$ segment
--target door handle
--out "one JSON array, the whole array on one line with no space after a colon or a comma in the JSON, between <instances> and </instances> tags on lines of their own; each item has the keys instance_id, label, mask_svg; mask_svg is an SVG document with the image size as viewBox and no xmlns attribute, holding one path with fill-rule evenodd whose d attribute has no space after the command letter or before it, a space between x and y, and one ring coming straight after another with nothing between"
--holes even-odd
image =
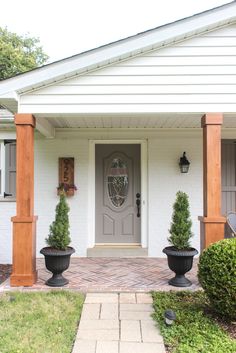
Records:
<instances>
[{"instance_id":1,"label":"door handle","mask_svg":"<svg viewBox=\"0 0 236 353\"><path fill-rule=\"evenodd\" d=\"M140 201L141 196L140 193L138 193L136 194L136 198L137 212L137 216L139 219L140 215L140 209L141 199Z\"/></svg>"},{"instance_id":2,"label":"door handle","mask_svg":"<svg viewBox=\"0 0 236 353\"><path fill-rule=\"evenodd\" d=\"M10 196L12 196L12 194L4 192L4 198Z\"/></svg>"}]
</instances>

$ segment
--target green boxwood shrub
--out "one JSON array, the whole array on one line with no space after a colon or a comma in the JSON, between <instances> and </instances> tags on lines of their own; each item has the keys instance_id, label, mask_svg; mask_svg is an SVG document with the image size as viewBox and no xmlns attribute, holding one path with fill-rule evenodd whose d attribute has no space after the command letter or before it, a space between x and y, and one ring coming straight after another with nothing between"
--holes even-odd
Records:
<instances>
[{"instance_id":1,"label":"green boxwood shrub","mask_svg":"<svg viewBox=\"0 0 236 353\"><path fill-rule=\"evenodd\" d=\"M210 245L207 249L204 250L200 257L198 269L198 275L199 281L203 288L214 310L221 315L236 320L236 238L232 238L230 239L225 239Z\"/></svg>"},{"instance_id":2,"label":"green boxwood shrub","mask_svg":"<svg viewBox=\"0 0 236 353\"><path fill-rule=\"evenodd\" d=\"M51 247L55 249L62 250L66 250L71 241L70 237L69 226L69 207L66 200L65 193L61 191L60 196L60 200L56 207L56 211L55 220L50 226L50 231L48 237L45 239L47 244Z\"/></svg>"},{"instance_id":3,"label":"green boxwood shrub","mask_svg":"<svg viewBox=\"0 0 236 353\"><path fill-rule=\"evenodd\" d=\"M190 249L190 239L193 235L191 231L192 222L190 218L189 202L188 195L184 192L178 191L176 195L176 199L173 208L172 221L170 231L169 229L170 236L168 239L169 243L177 250L183 250Z\"/></svg>"}]
</instances>

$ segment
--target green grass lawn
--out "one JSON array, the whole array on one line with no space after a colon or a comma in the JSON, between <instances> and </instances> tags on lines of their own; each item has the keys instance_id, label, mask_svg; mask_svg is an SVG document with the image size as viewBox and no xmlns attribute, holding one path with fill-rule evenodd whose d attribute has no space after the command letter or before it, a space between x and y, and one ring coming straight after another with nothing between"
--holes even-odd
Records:
<instances>
[{"instance_id":1,"label":"green grass lawn","mask_svg":"<svg viewBox=\"0 0 236 353\"><path fill-rule=\"evenodd\" d=\"M70 353L72 348L81 312L84 299L83 295L74 292L64 291L52 291L48 292L13 292L5 293L0 295L0 353Z\"/></svg>"},{"instance_id":2,"label":"green grass lawn","mask_svg":"<svg viewBox=\"0 0 236 353\"><path fill-rule=\"evenodd\" d=\"M168 347L168 352L179 353L236 353L236 341L227 334L217 323L217 319L208 314L205 313L210 311L209 310L204 292L200 291L196 292L170 292L152 292L155 312L154 319L158 322L166 347ZM173 326L167 326L164 321L163 316L166 309L171 309L175 311L177 318Z\"/></svg>"}]
</instances>

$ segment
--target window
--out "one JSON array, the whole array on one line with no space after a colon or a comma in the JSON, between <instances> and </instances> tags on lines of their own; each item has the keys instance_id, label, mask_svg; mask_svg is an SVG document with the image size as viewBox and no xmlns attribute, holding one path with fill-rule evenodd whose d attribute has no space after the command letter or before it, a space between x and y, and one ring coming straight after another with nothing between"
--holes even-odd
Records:
<instances>
[{"instance_id":1,"label":"window","mask_svg":"<svg viewBox=\"0 0 236 353\"><path fill-rule=\"evenodd\" d=\"M16 141L14 140L3 140L5 141L0 141L0 196L6 198L11 197L15 197L16 195Z\"/></svg>"}]
</instances>

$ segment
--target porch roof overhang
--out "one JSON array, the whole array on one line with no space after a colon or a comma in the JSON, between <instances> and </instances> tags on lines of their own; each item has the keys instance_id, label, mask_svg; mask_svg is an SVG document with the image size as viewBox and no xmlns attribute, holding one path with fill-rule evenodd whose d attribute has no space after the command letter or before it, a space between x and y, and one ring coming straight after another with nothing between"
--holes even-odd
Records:
<instances>
[{"instance_id":1,"label":"porch roof overhang","mask_svg":"<svg viewBox=\"0 0 236 353\"><path fill-rule=\"evenodd\" d=\"M18 99L19 95L75 76L84 74L97 69L138 55L143 53L172 45L185 40L225 26L236 22L236 1L232 2L210 10L152 29L107 45L58 61L33 70L2 81L0 84L0 104L4 105L7 109L14 113L18 112Z\"/></svg>"},{"instance_id":2,"label":"porch roof overhang","mask_svg":"<svg viewBox=\"0 0 236 353\"><path fill-rule=\"evenodd\" d=\"M156 131L173 130L177 131L186 130L192 131L201 129L201 119L205 112L176 113L170 112L169 113L141 114L143 113L123 114L55 114L46 115L42 114L35 114L36 120L36 128L41 134L47 138L54 138L57 132L70 133L74 132L75 133L92 130L107 129L115 131L124 129L126 130L137 130ZM230 138L235 139L236 133L236 113L223 113L224 119L222 133L223 138ZM6 111L4 116L0 114L0 130L10 130L14 129L14 116Z\"/></svg>"},{"instance_id":3,"label":"porch roof overhang","mask_svg":"<svg viewBox=\"0 0 236 353\"><path fill-rule=\"evenodd\" d=\"M131 130L137 130L157 132L172 130L177 132L183 130L191 132L198 130L201 131L201 118L207 112L200 112L196 113L193 112L189 113L176 113L134 114L92 114L84 115L70 114L72 115L57 114L48 116L36 115L36 128L41 134L48 138L54 138L57 132L69 133L73 132L77 133L91 130L95 130L99 131L99 129L114 131ZM236 113L224 113L224 120L222 128L222 137L225 138L235 139L236 133Z\"/></svg>"}]
</instances>

